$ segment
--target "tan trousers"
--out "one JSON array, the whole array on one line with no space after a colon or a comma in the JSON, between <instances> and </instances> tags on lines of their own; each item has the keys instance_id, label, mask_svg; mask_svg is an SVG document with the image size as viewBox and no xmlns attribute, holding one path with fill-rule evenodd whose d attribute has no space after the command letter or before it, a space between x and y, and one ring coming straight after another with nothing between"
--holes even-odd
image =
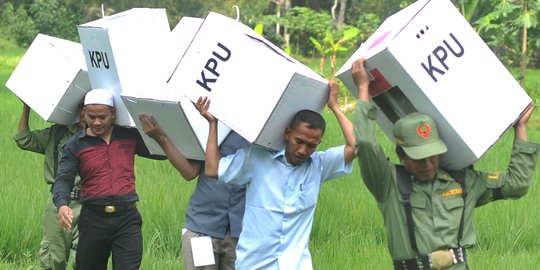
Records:
<instances>
[{"instance_id":1,"label":"tan trousers","mask_svg":"<svg viewBox=\"0 0 540 270\"><path fill-rule=\"evenodd\" d=\"M224 239L222 239L211 237L214 254L216 264L212 265L198 267L194 267L191 245L190 239L194 237L204 236L204 235L188 230L182 235L182 248L184 263L184 270L235 270L235 265L236 255L235 251L238 239L234 238L231 238L229 230L227 232Z\"/></svg>"}]
</instances>

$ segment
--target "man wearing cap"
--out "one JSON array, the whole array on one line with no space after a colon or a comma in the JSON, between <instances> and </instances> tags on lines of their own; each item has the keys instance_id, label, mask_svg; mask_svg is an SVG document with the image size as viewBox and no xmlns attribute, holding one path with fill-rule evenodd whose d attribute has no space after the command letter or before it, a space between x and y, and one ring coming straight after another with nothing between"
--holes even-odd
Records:
<instances>
[{"instance_id":1,"label":"man wearing cap","mask_svg":"<svg viewBox=\"0 0 540 270\"><path fill-rule=\"evenodd\" d=\"M63 230L58 226L57 213L57 209L52 200L52 193L45 207L43 218L43 236L40 246L39 252L40 266L44 269L66 269L69 259L74 264L78 238L77 222L81 206L79 201L80 187L80 178L77 174L75 184L70 197L71 199L70 206L73 210L74 227L70 230ZM59 124L55 124L47 128L36 130L30 130L29 123L30 108L27 104L23 104L23 109L19 123L18 133L13 137L18 147L24 150L35 152L44 155L44 172L45 182L51 186L51 193L54 182L59 159L61 156L63 147L74 134L83 128L84 124L84 116L81 105L79 109L79 122L67 126Z\"/></svg>"},{"instance_id":2,"label":"man wearing cap","mask_svg":"<svg viewBox=\"0 0 540 270\"><path fill-rule=\"evenodd\" d=\"M81 199L82 207L79 219L79 240L76 258L76 266L78 270L86 269L91 270L107 269L108 259L112 251L114 269L139 269L142 257L142 219L135 205L139 198L135 189L134 160L136 155L156 159L165 159L164 157L151 155L145 145L137 129L113 125L116 115L112 93L104 89L94 89L86 94L84 104L86 127L71 138L64 148L53 190L55 204L58 209L58 218L61 225L67 229L71 228L73 220L72 210L69 206L70 200L70 192L73 187L75 175L79 173L81 180Z\"/></svg>"},{"instance_id":3,"label":"man wearing cap","mask_svg":"<svg viewBox=\"0 0 540 270\"><path fill-rule=\"evenodd\" d=\"M447 146L439 137L436 123L430 116L419 113L412 113L395 122L393 132L397 146L396 151L402 165L396 165L389 161L375 137L377 108L369 102L369 78L364 66L364 59L359 59L352 64L352 77L358 89L358 100L356 109L355 132L358 160L364 182L377 201L385 223L390 254L394 261L394 269L469 269L466 250L476 244L476 234L473 223L473 209L498 199L514 199L523 197L527 192L537 164L539 144L528 141L526 126L535 106L530 106L514 126L515 137L509 166L506 172L479 172L470 167L454 172L448 171L439 167L440 155L447 151Z\"/></svg>"}]
</instances>

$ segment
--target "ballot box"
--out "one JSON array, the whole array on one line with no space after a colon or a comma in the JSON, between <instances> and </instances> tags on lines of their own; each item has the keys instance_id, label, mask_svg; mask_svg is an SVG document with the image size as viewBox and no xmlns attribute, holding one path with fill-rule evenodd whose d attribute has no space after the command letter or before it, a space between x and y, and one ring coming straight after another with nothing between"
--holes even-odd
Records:
<instances>
[{"instance_id":1,"label":"ballot box","mask_svg":"<svg viewBox=\"0 0 540 270\"><path fill-rule=\"evenodd\" d=\"M135 8L77 26L83 49L92 88L101 88L111 90L114 94L114 98L117 115L115 123L124 126L135 126L120 96L122 92L128 92L152 91L153 86L167 80L170 75L170 66L167 60L171 51L171 33L165 9L141 8Z\"/></svg>"},{"instance_id":2,"label":"ballot box","mask_svg":"<svg viewBox=\"0 0 540 270\"><path fill-rule=\"evenodd\" d=\"M38 34L18 64L6 83L6 87L10 90L46 121L67 125L79 122L79 105L83 101L85 94L91 89L81 45L78 43L42 34Z\"/></svg>"},{"instance_id":3,"label":"ballot box","mask_svg":"<svg viewBox=\"0 0 540 270\"><path fill-rule=\"evenodd\" d=\"M209 111L227 126L251 142L276 151L284 146L284 131L297 111L305 109L321 112L327 102L329 89L327 81L319 75L288 55L279 48L242 23L217 13L210 12L202 23L170 79L169 84L183 93L194 102L201 96L209 96L211 103Z\"/></svg>"},{"instance_id":4,"label":"ballot box","mask_svg":"<svg viewBox=\"0 0 540 270\"><path fill-rule=\"evenodd\" d=\"M448 152L442 155L441 166L450 169L458 169L468 166L480 158L515 122L531 102L530 98L509 72L480 37L449 0L421 0L414 3L386 19L381 25L341 68L337 75L356 97L357 91L351 76L351 63L361 57L366 58L365 65L371 75L370 92L373 102L381 109L377 121L381 127L392 140L392 124L406 114L417 111L431 115L438 124L441 136L448 146Z\"/></svg>"}]
</instances>

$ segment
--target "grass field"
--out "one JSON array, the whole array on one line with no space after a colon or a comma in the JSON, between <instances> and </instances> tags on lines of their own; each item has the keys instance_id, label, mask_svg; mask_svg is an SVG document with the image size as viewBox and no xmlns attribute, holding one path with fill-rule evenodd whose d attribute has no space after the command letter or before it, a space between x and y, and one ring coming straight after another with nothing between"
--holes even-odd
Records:
<instances>
[{"instance_id":1,"label":"grass field","mask_svg":"<svg viewBox=\"0 0 540 270\"><path fill-rule=\"evenodd\" d=\"M43 181L42 155L18 150L12 138L16 131L22 106L17 97L3 86L24 51L15 49L0 52L0 117L1 121L0 138L0 159L2 163L0 173L0 269L38 269L37 253L42 234L41 219L49 188ZM383 223L374 200L362 183L356 162L353 174L323 185L318 203L310 245L315 269L391 269L391 260L386 247L386 238ZM141 198L139 208L144 220L143 230L144 238L144 255L141 269L182 269L180 236L186 207L196 182L185 182L167 161L156 161L138 158L136 162L137 189ZM540 170L538 170L528 195L520 200L498 202L476 209L475 222L478 234L478 246L469 253L470 263L474 269L538 269L540 262L538 251L540 247L540 213L538 209ZM477 164L476 168L486 170L505 170L513 135L506 134ZM323 114L330 123L321 148L343 143L343 137L331 113L326 109ZM529 135L531 140L540 141L540 109L537 109L531 122ZM41 128L49 125L33 112L30 123L32 129ZM388 154L393 152L393 147L383 134L378 133Z\"/></svg>"}]
</instances>

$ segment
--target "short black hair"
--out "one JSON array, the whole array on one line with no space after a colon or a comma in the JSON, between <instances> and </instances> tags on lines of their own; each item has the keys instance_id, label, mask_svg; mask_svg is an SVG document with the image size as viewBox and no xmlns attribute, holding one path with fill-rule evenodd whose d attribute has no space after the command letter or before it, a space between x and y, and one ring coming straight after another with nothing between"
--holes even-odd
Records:
<instances>
[{"instance_id":1,"label":"short black hair","mask_svg":"<svg viewBox=\"0 0 540 270\"><path fill-rule=\"evenodd\" d=\"M396 146L396 150L395 148L396 153L399 158L403 158L408 157L407 155L401 146Z\"/></svg>"},{"instance_id":2,"label":"short black hair","mask_svg":"<svg viewBox=\"0 0 540 270\"><path fill-rule=\"evenodd\" d=\"M326 127L326 123L323 117L318 113L314 111L305 109L297 112L293 118L289 126L290 129L294 129L296 127L301 123L305 123L307 128L313 129L317 129L322 130L323 135Z\"/></svg>"}]
</instances>

